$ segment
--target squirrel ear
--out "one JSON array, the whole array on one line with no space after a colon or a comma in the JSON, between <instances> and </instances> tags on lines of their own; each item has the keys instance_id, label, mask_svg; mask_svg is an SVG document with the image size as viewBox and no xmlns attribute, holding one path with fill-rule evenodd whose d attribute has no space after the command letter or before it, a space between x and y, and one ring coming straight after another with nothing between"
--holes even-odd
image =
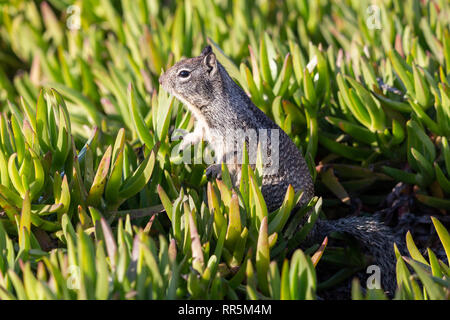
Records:
<instances>
[{"instance_id":1,"label":"squirrel ear","mask_svg":"<svg viewBox=\"0 0 450 320\"><path fill-rule=\"evenodd\" d=\"M202 56L206 56L208 54L212 52L212 49L210 45L206 45L208 46L205 46L201 53Z\"/></svg>"},{"instance_id":2,"label":"squirrel ear","mask_svg":"<svg viewBox=\"0 0 450 320\"><path fill-rule=\"evenodd\" d=\"M211 52L205 56L203 60L203 63L208 67L210 75L214 75L216 73L217 69L217 62L215 54L212 52Z\"/></svg>"}]
</instances>

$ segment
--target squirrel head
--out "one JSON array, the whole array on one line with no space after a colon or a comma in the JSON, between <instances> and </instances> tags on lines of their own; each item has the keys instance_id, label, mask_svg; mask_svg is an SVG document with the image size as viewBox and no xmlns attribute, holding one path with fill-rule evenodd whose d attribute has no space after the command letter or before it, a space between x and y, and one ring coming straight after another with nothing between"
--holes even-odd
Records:
<instances>
[{"instance_id":1,"label":"squirrel head","mask_svg":"<svg viewBox=\"0 0 450 320\"><path fill-rule=\"evenodd\" d=\"M202 51L201 55L196 57L182 60L177 63L160 76L159 81L164 90L173 95L184 103L190 108L194 108L193 112L197 111L201 112L204 107L211 105L216 96L218 89L222 87L221 66L218 62L215 55L212 51L212 47L208 45Z\"/></svg>"}]
</instances>

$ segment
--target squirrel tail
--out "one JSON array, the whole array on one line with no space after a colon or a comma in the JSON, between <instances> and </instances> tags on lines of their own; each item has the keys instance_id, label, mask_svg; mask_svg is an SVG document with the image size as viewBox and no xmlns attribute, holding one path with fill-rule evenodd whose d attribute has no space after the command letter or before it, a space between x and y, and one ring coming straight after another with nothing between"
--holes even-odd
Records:
<instances>
[{"instance_id":1,"label":"squirrel tail","mask_svg":"<svg viewBox=\"0 0 450 320\"><path fill-rule=\"evenodd\" d=\"M392 230L376 218L370 217L347 217L336 220L318 220L306 241L309 243L320 243L324 237L333 232L339 232L348 234L354 237L360 244L365 252L372 256L374 264L380 267L381 272L380 277L382 288L391 296L395 294L396 284L396 259L394 249L394 243L397 240L392 232ZM400 249L404 247L397 241Z\"/></svg>"}]
</instances>

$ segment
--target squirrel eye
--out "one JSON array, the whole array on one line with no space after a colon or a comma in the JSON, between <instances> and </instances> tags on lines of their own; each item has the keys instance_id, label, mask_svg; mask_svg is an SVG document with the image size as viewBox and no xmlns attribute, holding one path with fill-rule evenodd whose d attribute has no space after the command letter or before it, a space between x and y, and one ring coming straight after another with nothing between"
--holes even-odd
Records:
<instances>
[{"instance_id":1,"label":"squirrel eye","mask_svg":"<svg viewBox=\"0 0 450 320\"><path fill-rule=\"evenodd\" d=\"M187 78L190 74L190 72L186 70L183 70L179 72L179 76L183 78Z\"/></svg>"}]
</instances>

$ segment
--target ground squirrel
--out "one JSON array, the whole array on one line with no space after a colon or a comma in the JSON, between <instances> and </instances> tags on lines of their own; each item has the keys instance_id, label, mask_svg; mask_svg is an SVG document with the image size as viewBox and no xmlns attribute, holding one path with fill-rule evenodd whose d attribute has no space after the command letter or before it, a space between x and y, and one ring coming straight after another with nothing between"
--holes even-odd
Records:
<instances>
[{"instance_id":1,"label":"ground squirrel","mask_svg":"<svg viewBox=\"0 0 450 320\"><path fill-rule=\"evenodd\" d=\"M286 133L259 109L255 106L247 95L231 78L225 69L217 60L210 46L206 46L199 57L181 60L160 76L159 81L163 88L186 105L196 119L195 130L184 137L182 147L205 140L216 150L217 163L207 168L207 175L218 176L222 162L226 163L232 176L233 183L237 186L240 180L240 169L237 150L246 138L247 143L252 135L245 133L249 131L256 133L260 143L262 133L267 134L267 155L272 159L264 165L262 175L262 193L271 212L280 206L289 184L297 191L304 190L303 203L309 201L314 195L314 186L306 163L300 151ZM347 233L355 237L372 256L375 264L381 268L381 285L392 294L395 289L395 256L393 250L394 237L388 228L376 219L368 218L349 217L337 220L317 221L308 238L309 243L322 241L325 236L334 231ZM273 154L274 140L278 145ZM277 169L264 171L269 167ZM252 153L249 149L249 158Z\"/></svg>"}]
</instances>

